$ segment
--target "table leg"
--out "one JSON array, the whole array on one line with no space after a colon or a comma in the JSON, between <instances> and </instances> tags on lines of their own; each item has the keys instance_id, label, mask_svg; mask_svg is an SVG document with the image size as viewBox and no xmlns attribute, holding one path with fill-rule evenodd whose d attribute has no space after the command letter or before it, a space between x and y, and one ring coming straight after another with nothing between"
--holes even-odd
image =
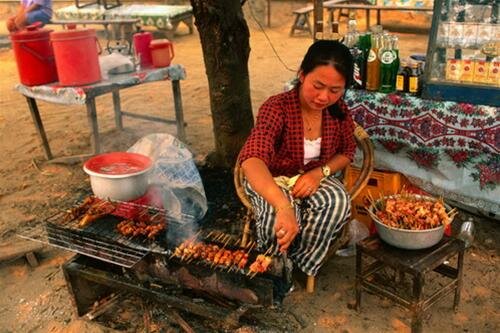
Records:
<instances>
[{"instance_id":1,"label":"table leg","mask_svg":"<svg viewBox=\"0 0 500 333\"><path fill-rule=\"evenodd\" d=\"M422 305L423 299L424 277L422 274L418 274L414 277L413 286L413 298L411 307L412 312L411 331L413 333L421 333L422 331L423 308Z\"/></svg>"},{"instance_id":2,"label":"table leg","mask_svg":"<svg viewBox=\"0 0 500 333\"><path fill-rule=\"evenodd\" d=\"M454 311L457 313L460 300L462 284L463 270L464 249L460 249L458 256L457 269L457 284L454 297Z\"/></svg>"},{"instance_id":3,"label":"table leg","mask_svg":"<svg viewBox=\"0 0 500 333\"><path fill-rule=\"evenodd\" d=\"M362 289L361 291L362 273L362 253L361 248L357 246L356 251L356 269L355 290L356 296L355 307L356 311L360 311L361 301L361 295Z\"/></svg>"},{"instance_id":4,"label":"table leg","mask_svg":"<svg viewBox=\"0 0 500 333\"><path fill-rule=\"evenodd\" d=\"M95 98L91 98L86 101L87 116L90 128L91 128L92 133L92 137L91 142L94 154L98 154L100 151L100 142L98 128L96 111Z\"/></svg>"},{"instance_id":5,"label":"table leg","mask_svg":"<svg viewBox=\"0 0 500 333\"><path fill-rule=\"evenodd\" d=\"M377 24L380 25L381 23L380 24L381 20L381 13L380 9L377 9Z\"/></svg>"},{"instance_id":6,"label":"table leg","mask_svg":"<svg viewBox=\"0 0 500 333\"><path fill-rule=\"evenodd\" d=\"M368 32L370 25L370 10L368 9L366 9L366 29Z\"/></svg>"},{"instance_id":7,"label":"table leg","mask_svg":"<svg viewBox=\"0 0 500 333\"><path fill-rule=\"evenodd\" d=\"M183 113L182 100L179 80L173 80L172 83L173 96L174 98L175 113L177 128L177 135L180 140L184 142L185 142L185 135L184 122Z\"/></svg>"},{"instance_id":8,"label":"table leg","mask_svg":"<svg viewBox=\"0 0 500 333\"><path fill-rule=\"evenodd\" d=\"M120 99L120 95L119 90L117 90L112 92L113 104L115 120L115 124L118 129L121 130L123 129L122 118L121 104Z\"/></svg>"},{"instance_id":9,"label":"table leg","mask_svg":"<svg viewBox=\"0 0 500 333\"><path fill-rule=\"evenodd\" d=\"M39 112L36 101L35 99L30 97L26 97L29 109L39 137L41 141L47 159L50 160L53 158L43 125Z\"/></svg>"}]
</instances>

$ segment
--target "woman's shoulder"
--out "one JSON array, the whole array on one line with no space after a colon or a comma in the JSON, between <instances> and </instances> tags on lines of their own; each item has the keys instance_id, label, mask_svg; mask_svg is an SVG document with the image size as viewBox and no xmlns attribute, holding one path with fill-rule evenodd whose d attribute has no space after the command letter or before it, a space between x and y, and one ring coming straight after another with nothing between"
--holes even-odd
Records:
<instances>
[{"instance_id":1,"label":"woman's shoulder","mask_svg":"<svg viewBox=\"0 0 500 333\"><path fill-rule=\"evenodd\" d=\"M298 96L296 89L285 91L271 96L267 98L267 99L263 104L263 106L276 106L284 109L294 108L299 103Z\"/></svg>"}]
</instances>

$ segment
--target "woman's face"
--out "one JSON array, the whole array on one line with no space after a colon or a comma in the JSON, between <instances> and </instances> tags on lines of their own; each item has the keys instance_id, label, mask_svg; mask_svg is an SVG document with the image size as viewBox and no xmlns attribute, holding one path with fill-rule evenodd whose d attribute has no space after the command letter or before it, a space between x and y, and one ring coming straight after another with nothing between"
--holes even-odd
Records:
<instances>
[{"instance_id":1,"label":"woman's face","mask_svg":"<svg viewBox=\"0 0 500 333\"><path fill-rule=\"evenodd\" d=\"M332 65L322 65L317 67L306 75L301 72L299 74L299 79L301 83L300 90L301 88L300 96L302 108L312 111L320 111L329 106L337 102L339 98L343 95L345 88L345 79Z\"/></svg>"}]
</instances>

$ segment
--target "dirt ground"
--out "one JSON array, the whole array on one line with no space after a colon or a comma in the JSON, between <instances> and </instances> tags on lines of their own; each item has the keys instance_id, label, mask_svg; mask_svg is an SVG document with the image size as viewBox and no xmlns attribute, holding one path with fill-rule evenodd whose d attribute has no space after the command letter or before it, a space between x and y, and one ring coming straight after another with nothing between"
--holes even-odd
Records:
<instances>
[{"instance_id":1,"label":"dirt ground","mask_svg":"<svg viewBox=\"0 0 500 333\"><path fill-rule=\"evenodd\" d=\"M8 48L0 49L2 77L0 81L0 209L0 244L20 243L16 234L25 226L41 223L45 217L67 206L91 186L79 163L73 165L51 164L46 161L24 98L12 88L18 81L13 52ZM320 270L315 294L307 294L300 280L295 291L285 299L282 310L267 310L268 319L286 315L287 321L276 321L274 325L245 324L239 331L366 332L410 332L410 313L390 301L364 293L361 312L351 310L354 297L355 257L334 257ZM0 332L92 332L145 331L138 323L124 327L106 328L101 324L85 321L76 317L60 266L74 254L47 246L39 255L40 266L31 269L22 258L0 264ZM466 254L461 304L457 313L452 310L452 295L434 305L425 317L424 332L499 332L500 328L498 275L499 271L499 223L475 216L477 231L475 242ZM278 93L292 76L311 40L307 35L288 36L293 19L292 10L303 6L305 2L287 1L272 1L272 27L262 31L252 18L246 4L245 13L251 32L251 52L249 64L253 112L271 94ZM186 67L187 79L181 82L188 145L194 153L197 161L203 161L208 152L213 149L213 133L208 95L208 88L198 34L188 35L181 24L180 33L173 40L176 54L174 62ZM39 107L53 153L57 156L90 152L89 130L84 107L55 105L40 101ZM141 137L154 132L176 133L174 127L128 118L124 121L125 130L115 130L111 95L97 98L98 119L103 151L125 150ZM400 36L400 53L404 57L414 53L425 53L431 17L422 13L382 13L384 27ZM163 82L155 82L122 91L122 109L132 112L144 111L159 116L167 114L174 116L170 84ZM208 201L215 203L211 206L213 218L230 224L240 211L234 194L230 200L237 210L220 199L221 193L232 193L231 174L222 172L203 173ZM454 224L454 233L468 214L462 211ZM0 21L0 34L5 34L4 21ZM5 20L7 11L2 9L0 19ZM341 33L345 30L345 17L341 22ZM364 29L364 21L360 19L359 26ZM172 326L169 331L177 331L179 327ZM208 327L200 331L214 330Z\"/></svg>"}]
</instances>

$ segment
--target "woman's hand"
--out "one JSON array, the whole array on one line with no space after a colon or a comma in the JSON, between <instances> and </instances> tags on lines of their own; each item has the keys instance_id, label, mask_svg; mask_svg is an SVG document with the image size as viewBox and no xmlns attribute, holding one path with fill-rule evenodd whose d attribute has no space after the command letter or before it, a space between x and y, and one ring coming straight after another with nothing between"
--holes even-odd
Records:
<instances>
[{"instance_id":1,"label":"woman's hand","mask_svg":"<svg viewBox=\"0 0 500 333\"><path fill-rule=\"evenodd\" d=\"M301 175L295 184L292 190L292 196L295 198L305 198L315 193L319 187L321 181L323 177L321 170L313 169Z\"/></svg>"},{"instance_id":2,"label":"woman's hand","mask_svg":"<svg viewBox=\"0 0 500 333\"><path fill-rule=\"evenodd\" d=\"M280 247L279 249L282 253L286 252L298 233L299 229L297 221L295 214L295 211L291 205L289 208L278 210L276 213L276 219L274 227L275 233L277 238L277 242Z\"/></svg>"}]
</instances>

